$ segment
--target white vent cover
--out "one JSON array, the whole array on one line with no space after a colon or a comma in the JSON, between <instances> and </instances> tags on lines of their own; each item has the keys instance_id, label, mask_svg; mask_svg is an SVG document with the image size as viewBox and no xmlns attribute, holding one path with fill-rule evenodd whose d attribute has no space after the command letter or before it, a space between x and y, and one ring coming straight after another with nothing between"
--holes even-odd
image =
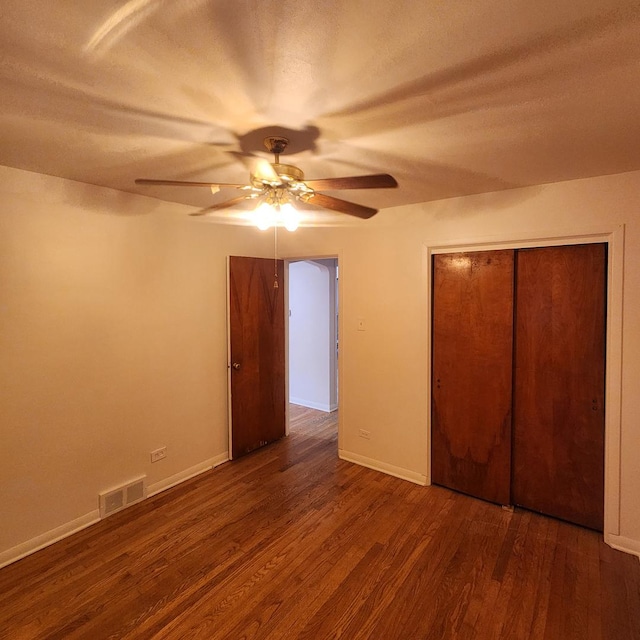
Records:
<instances>
[{"instance_id":1,"label":"white vent cover","mask_svg":"<svg viewBox=\"0 0 640 640\"><path fill-rule=\"evenodd\" d=\"M125 504L129 505L144 499L145 495L145 491L144 480L140 480L127 486L125 492Z\"/></svg>"},{"instance_id":2,"label":"white vent cover","mask_svg":"<svg viewBox=\"0 0 640 640\"><path fill-rule=\"evenodd\" d=\"M117 488L99 494L99 501L100 517L103 518L121 510L146 498L147 494L146 481L146 475Z\"/></svg>"}]
</instances>

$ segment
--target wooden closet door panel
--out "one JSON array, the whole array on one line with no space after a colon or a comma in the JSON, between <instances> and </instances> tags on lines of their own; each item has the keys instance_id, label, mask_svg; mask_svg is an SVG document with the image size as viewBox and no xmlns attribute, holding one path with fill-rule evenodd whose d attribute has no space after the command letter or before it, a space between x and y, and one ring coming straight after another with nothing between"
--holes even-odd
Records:
<instances>
[{"instance_id":1,"label":"wooden closet door panel","mask_svg":"<svg viewBox=\"0 0 640 640\"><path fill-rule=\"evenodd\" d=\"M517 254L516 300L513 471L512 495L515 504L599 530L603 528L604 482L604 396L606 273L606 245L591 244L523 250Z\"/></svg>"},{"instance_id":2,"label":"wooden closet door panel","mask_svg":"<svg viewBox=\"0 0 640 640\"><path fill-rule=\"evenodd\" d=\"M432 429L432 482L500 504L510 504L511 411L512 397L512 364L514 251L509 250L437 255L433 261L433 304Z\"/></svg>"}]
</instances>

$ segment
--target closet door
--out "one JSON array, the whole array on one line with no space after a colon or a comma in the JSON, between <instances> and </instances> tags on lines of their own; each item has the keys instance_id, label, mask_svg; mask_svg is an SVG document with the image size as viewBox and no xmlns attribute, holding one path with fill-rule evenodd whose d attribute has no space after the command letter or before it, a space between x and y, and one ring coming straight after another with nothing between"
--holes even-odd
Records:
<instances>
[{"instance_id":1,"label":"closet door","mask_svg":"<svg viewBox=\"0 0 640 640\"><path fill-rule=\"evenodd\" d=\"M433 260L433 297L432 430L432 482L500 504L510 504L513 302L514 254L512 250L436 255Z\"/></svg>"},{"instance_id":2,"label":"closet door","mask_svg":"<svg viewBox=\"0 0 640 640\"><path fill-rule=\"evenodd\" d=\"M606 300L606 247L603 243L524 250L518 251L516 275L514 423L512 498L515 504L599 530L603 529L605 312Z\"/></svg>"}]
</instances>

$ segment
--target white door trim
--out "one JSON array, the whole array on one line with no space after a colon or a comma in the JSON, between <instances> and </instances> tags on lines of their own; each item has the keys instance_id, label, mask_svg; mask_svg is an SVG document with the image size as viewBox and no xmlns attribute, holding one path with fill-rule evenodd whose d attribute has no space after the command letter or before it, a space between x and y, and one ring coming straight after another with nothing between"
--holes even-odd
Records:
<instances>
[{"instance_id":1,"label":"white door trim","mask_svg":"<svg viewBox=\"0 0 640 640\"><path fill-rule=\"evenodd\" d=\"M230 297L231 293L230 288L230 256L226 256L226 317L227 339L227 410L228 432L228 457L231 461L233 452L232 441L232 409L231 386L231 334Z\"/></svg>"}]
</instances>

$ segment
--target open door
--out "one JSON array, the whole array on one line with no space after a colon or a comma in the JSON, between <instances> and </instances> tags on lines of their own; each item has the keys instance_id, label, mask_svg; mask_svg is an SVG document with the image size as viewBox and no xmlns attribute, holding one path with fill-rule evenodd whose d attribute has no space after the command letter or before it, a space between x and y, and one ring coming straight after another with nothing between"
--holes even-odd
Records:
<instances>
[{"instance_id":1,"label":"open door","mask_svg":"<svg viewBox=\"0 0 640 640\"><path fill-rule=\"evenodd\" d=\"M281 438L285 435L285 342L284 319L284 262L270 259L231 256L228 263L229 279L229 350L230 392L230 445L231 455L234 459Z\"/></svg>"}]
</instances>

